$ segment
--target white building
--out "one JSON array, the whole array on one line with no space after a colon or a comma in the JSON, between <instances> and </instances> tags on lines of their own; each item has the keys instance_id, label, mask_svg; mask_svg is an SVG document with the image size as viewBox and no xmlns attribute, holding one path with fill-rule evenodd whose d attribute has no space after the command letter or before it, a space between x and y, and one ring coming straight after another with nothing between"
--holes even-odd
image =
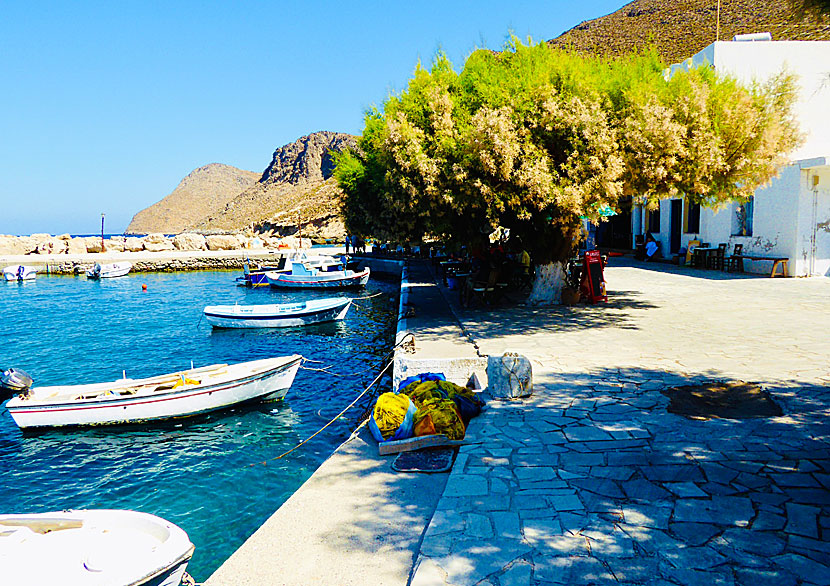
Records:
<instances>
[{"instance_id":1,"label":"white building","mask_svg":"<svg viewBox=\"0 0 830 586\"><path fill-rule=\"evenodd\" d=\"M664 257L676 253L694 239L716 246L720 243L728 243L727 254L740 242L745 254L788 258L790 276L830 276L830 42L806 41L744 41L714 42L683 63L673 65L668 73L684 68L708 64L720 73L730 75L747 84L754 80L761 82L785 68L796 75L800 88L795 108L802 132L807 136L803 145L790 156L791 163L767 187L757 190L752 202L745 206L735 203L717 211L692 205L683 200L663 200L658 211L648 212L636 205L632 211L631 226L634 236L650 231L660 244ZM770 273L770 261L745 261L746 271Z\"/></svg>"}]
</instances>

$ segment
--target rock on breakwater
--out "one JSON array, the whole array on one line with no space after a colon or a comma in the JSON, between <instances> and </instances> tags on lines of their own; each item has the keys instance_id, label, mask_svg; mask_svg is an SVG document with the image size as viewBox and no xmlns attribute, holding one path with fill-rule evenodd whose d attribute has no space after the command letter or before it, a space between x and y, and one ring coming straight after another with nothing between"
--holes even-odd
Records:
<instances>
[{"instance_id":1,"label":"rock on breakwater","mask_svg":"<svg viewBox=\"0 0 830 586\"><path fill-rule=\"evenodd\" d=\"M30 236L0 235L0 256L52 255L75 255L132 252L139 252L247 250L289 248L301 248L311 246L311 241L308 237L301 239L295 236L277 237L271 229L263 232L256 232L204 235L196 233L184 233L171 237L161 234L150 234L140 238L136 237L115 236L105 239L96 236L80 237L73 237L68 234L57 236L46 234L34 234Z\"/></svg>"}]
</instances>

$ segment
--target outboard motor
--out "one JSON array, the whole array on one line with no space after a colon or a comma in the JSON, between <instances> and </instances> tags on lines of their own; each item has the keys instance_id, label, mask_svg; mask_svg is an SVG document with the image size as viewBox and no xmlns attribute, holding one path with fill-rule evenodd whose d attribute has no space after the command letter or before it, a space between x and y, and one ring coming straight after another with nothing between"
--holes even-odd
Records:
<instances>
[{"instance_id":1,"label":"outboard motor","mask_svg":"<svg viewBox=\"0 0 830 586\"><path fill-rule=\"evenodd\" d=\"M0 395L4 399L9 397L14 394L22 393L28 390L33 383L32 377L22 370L13 368L9 368L0 374Z\"/></svg>"}]
</instances>

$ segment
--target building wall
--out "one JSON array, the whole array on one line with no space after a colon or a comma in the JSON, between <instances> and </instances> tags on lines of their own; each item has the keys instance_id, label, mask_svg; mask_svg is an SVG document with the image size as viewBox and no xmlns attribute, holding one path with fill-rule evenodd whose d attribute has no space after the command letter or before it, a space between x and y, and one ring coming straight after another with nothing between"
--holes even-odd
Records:
<instances>
[{"instance_id":1,"label":"building wall","mask_svg":"<svg viewBox=\"0 0 830 586\"><path fill-rule=\"evenodd\" d=\"M760 41L756 42L716 42L684 62L672 66L667 73L671 75L678 70L706 64L712 65L721 74L732 75L744 84L764 81L784 70L796 74L799 90L795 109L805 141L790 156L795 163L784 168L771 184L755 192L752 236L734 236L735 204L728 204L718 210L701 210L701 234L682 234L682 244L684 248L692 238L715 245L727 241L730 252L735 243L742 243L746 252L764 256L789 257L791 275L830 275L830 169L826 158L830 153L830 42L800 41ZM669 243L670 204L664 201L661 205L661 247L667 252ZM745 263L747 271L769 273L770 262L750 261ZM818 185L813 184L813 176L818 176Z\"/></svg>"},{"instance_id":2,"label":"building wall","mask_svg":"<svg viewBox=\"0 0 830 586\"><path fill-rule=\"evenodd\" d=\"M677 70L707 64L713 65L718 73L732 75L744 84L750 84L754 81L763 82L785 69L795 74L800 88L795 110L805 136L805 143L791 154L791 160L805 159L830 154L830 116L826 115L830 107L830 41L769 41L747 42L720 41L710 45L686 61L670 66L671 75Z\"/></svg>"},{"instance_id":3,"label":"building wall","mask_svg":"<svg viewBox=\"0 0 830 586\"><path fill-rule=\"evenodd\" d=\"M830 276L830 166L824 166L803 169L801 173L801 184L795 252L793 261L795 266L793 274L807 276Z\"/></svg>"}]
</instances>

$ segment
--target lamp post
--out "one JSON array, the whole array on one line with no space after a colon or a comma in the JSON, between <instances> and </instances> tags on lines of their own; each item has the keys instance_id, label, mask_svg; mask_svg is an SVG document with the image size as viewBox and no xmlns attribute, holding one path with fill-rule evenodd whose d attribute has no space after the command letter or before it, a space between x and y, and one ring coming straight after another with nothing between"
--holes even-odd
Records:
<instances>
[{"instance_id":1,"label":"lamp post","mask_svg":"<svg viewBox=\"0 0 830 586\"><path fill-rule=\"evenodd\" d=\"M104 241L104 224L105 214L101 212L101 236L102 252L106 251L105 250Z\"/></svg>"}]
</instances>

